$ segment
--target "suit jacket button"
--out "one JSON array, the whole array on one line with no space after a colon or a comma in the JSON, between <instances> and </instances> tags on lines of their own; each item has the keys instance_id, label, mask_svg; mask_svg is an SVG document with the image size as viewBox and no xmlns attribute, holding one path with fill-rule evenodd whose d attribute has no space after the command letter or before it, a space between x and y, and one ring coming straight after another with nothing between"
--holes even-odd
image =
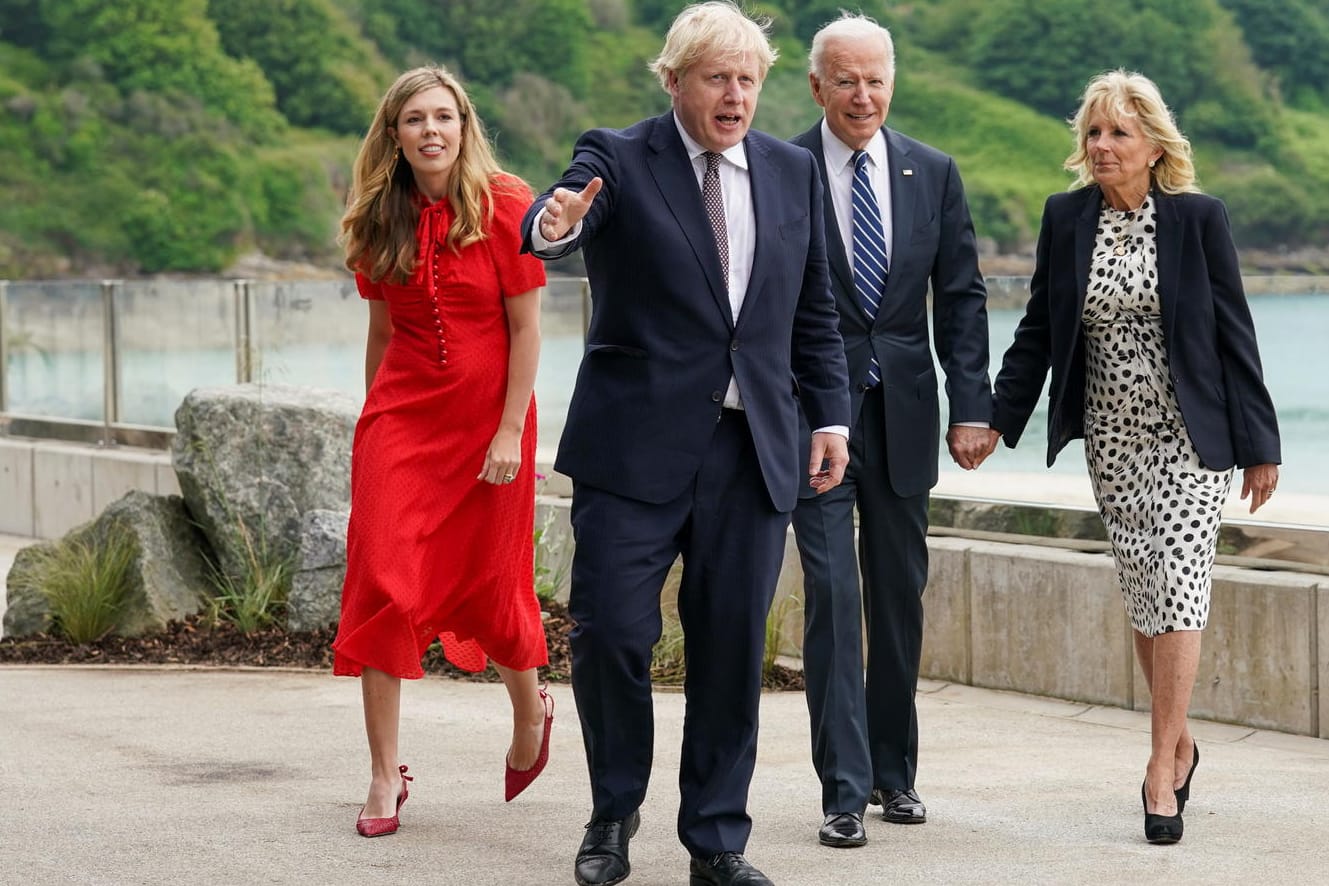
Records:
<instances>
[{"instance_id":1,"label":"suit jacket button","mask_svg":"<svg viewBox=\"0 0 1329 886\"><path fill-rule=\"evenodd\" d=\"M712 401L717 403L723 401L723 393L718 391L714 391L711 396Z\"/></svg>"},{"instance_id":2,"label":"suit jacket button","mask_svg":"<svg viewBox=\"0 0 1329 886\"><path fill-rule=\"evenodd\" d=\"M731 351L737 351L739 348L739 343L737 339L732 340L730 345Z\"/></svg>"},{"instance_id":3,"label":"suit jacket button","mask_svg":"<svg viewBox=\"0 0 1329 886\"><path fill-rule=\"evenodd\" d=\"M865 393L869 388L866 383L859 383L857 386L857 391L860 393Z\"/></svg>"}]
</instances>

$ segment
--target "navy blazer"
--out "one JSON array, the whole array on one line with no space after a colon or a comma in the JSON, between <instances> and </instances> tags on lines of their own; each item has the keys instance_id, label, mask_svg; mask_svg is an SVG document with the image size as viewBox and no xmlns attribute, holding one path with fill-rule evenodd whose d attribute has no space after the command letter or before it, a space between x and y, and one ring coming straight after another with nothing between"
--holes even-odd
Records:
<instances>
[{"instance_id":1,"label":"navy blazer","mask_svg":"<svg viewBox=\"0 0 1329 886\"><path fill-rule=\"evenodd\" d=\"M890 484L899 497L922 494L937 483L940 428L938 381L929 342L927 299L931 285L935 348L946 378L949 422L990 421L992 401L988 367L989 347L985 286L978 266L975 233L958 170L951 157L921 142L884 127L891 188L892 247L890 269L881 304L871 324L855 292L852 271L836 218L826 175L821 122L790 140L813 151L825 188L824 205L832 289L839 314L839 328L845 344L854 424L858 421L871 357L877 355L885 400L886 461Z\"/></svg>"},{"instance_id":2,"label":"navy blazer","mask_svg":"<svg viewBox=\"0 0 1329 886\"><path fill-rule=\"evenodd\" d=\"M1218 198L1196 193L1169 195L1155 191L1158 289L1168 369L1187 432L1203 466L1214 470L1281 462L1280 441L1273 403L1263 380L1254 327L1244 292L1226 209ZM996 380L994 426L1001 431L1008 446L1016 446L1051 369L1047 464L1051 466L1058 452L1072 439L1083 437L1085 372L1082 316L1102 198L1099 187L1091 186L1050 197L1045 204L1028 304Z\"/></svg>"},{"instance_id":3,"label":"navy blazer","mask_svg":"<svg viewBox=\"0 0 1329 886\"><path fill-rule=\"evenodd\" d=\"M555 187L580 190L597 175L604 183L569 250L583 248L593 304L586 345L554 467L579 482L638 500L661 504L680 495L694 478L712 438L731 375L736 378L767 490L778 511L791 511L808 474L798 451L798 401L816 427L850 424L844 353L828 282L820 177L809 152L754 130L745 137L757 237L751 276L737 323L733 319L717 251L692 165L671 111L623 130L592 129L577 140L571 166L557 183L535 200L523 221L523 251L529 251L531 225Z\"/></svg>"}]
</instances>

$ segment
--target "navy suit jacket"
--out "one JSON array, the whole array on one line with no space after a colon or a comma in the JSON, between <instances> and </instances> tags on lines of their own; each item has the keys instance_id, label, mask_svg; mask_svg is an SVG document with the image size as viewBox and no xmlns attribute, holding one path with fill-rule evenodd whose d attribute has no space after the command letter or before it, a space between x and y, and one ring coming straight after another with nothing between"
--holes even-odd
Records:
<instances>
[{"instance_id":1,"label":"navy suit jacket","mask_svg":"<svg viewBox=\"0 0 1329 886\"><path fill-rule=\"evenodd\" d=\"M1225 207L1217 198L1197 193L1171 195L1155 192L1158 289L1168 368L1186 429L1204 467L1215 470L1281 462L1280 441L1273 403L1265 385L1256 340ZM995 384L995 427L1001 431L1008 446L1017 444L1051 369L1047 462L1050 467L1059 451L1072 439L1083 437L1085 370L1081 317L1103 195L1095 184L1070 192L1051 196L1045 204L1028 304Z\"/></svg>"},{"instance_id":2,"label":"navy suit jacket","mask_svg":"<svg viewBox=\"0 0 1329 886\"><path fill-rule=\"evenodd\" d=\"M671 112L620 131L600 129L587 132L577 141L571 166L554 186L537 198L523 221L523 250L529 251L531 225L555 187L579 190L598 175L604 183L570 248L582 248L591 289L592 309L587 341L554 467L575 480L629 498L657 504L674 499L693 481L714 433L731 375L736 379L766 486L776 510L791 511L808 474L798 451L798 400L815 427L850 424L844 353L828 283L821 183L810 153L754 130L744 138L757 230L751 277L738 320L734 322L718 255L695 174Z\"/></svg>"},{"instance_id":3,"label":"navy suit jacket","mask_svg":"<svg viewBox=\"0 0 1329 886\"><path fill-rule=\"evenodd\" d=\"M826 171L820 122L791 141L813 151L826 189L824 199L831 283L839 315L839 328L845 344L854 423L859 419L865 382L874 352L879 362L885 402L886 461L891 486L898 496L922 494L937 483L940 424L938 381L929 342L927 298L931 284L935 347L946 379L950 423L991 420L992 399L988 369L989 346L985 286L978 266L975 234L958 170L952 158L921 142L884 127L890 178L893 244L889 274L879 310L871 324L855 293L853 275L836 219Z\"/></svg>"}]
</instances>

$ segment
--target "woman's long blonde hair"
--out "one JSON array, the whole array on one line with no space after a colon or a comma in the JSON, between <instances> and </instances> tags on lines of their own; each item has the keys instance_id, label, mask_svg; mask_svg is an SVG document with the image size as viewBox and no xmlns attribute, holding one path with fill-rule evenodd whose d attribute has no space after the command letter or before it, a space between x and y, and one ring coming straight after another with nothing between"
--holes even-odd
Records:
<instances>
[{"instance_id":1,"label":"woman's long blonde hair","mask_svg":"<svg viewBox=\"0 0 1329 886\"><path fill-rule=\"evenodd\" d=\"M492 192L495 177L502 172L494 156L482 123L460 82L442 66L426 66L409 70L398 77L380 102L356 157L346 213L342 216L340 241L344 247L347 268L377 281L405 282L414 273L417 257L416 230L420 213L414 177L409 163L401 162L396 143L388 130L396 127L403 105L419 92L438 86L446 87L455 96L462 123L461 146L449 180L446 196L456 216L446 236L446 244L455 251L486 238L486 228L493 215Z\"/></svg>"},{"instance_id":2,"label":"woman's long blonde hair","mask_svg":"<svg viewBox=\"0 0 1329 886\"><path fill-rule=\"evenodd\" d=\"M1098 111L1102 110L1110 121L1130 116L1138 123L1145 138L1163 152L1150 171L1153 185L1166 194L1198 192L1190 142L1180 131L1157 86L1145 75L1118 69L1100 74L1090 80L1084 91L1079 109L1069 122L1074 135L1076 148L1063 164L1066 169L1076 174L1077 179L1072 189L1093 183L1092 165L1086 148L1090 118Z\"/></svg>"}]
</instances>

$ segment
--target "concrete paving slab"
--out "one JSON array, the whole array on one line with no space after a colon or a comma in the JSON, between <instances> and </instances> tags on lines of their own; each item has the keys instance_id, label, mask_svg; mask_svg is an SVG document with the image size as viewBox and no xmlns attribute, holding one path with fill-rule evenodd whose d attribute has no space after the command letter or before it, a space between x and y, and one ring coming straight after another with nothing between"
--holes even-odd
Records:
<instances>
[{"instance_id":1,"label":"concrete paving slab","mask_svg":"<svg viewBox=\"0 0 1329 886\"><path fill-rule=\"evenodd\" d=\"M550 769L511 805L500 800L509 717L502 687L431 678L404 687L401 756L416 777L399 834L369 841L352 829L368 777L357 681L300 671L0 667L0 882L30 884L567 884L590 803L573 696L567 685L553 687L557 708ZM816 845L820 791L809 763L807 713L801 693L774 693L762 698L763 727L750 807L755 824L747 854L781 886L850 886L903 883L1185 884L1246 882L1323 883L1329 875L1324 836L1329 810L1329 741L1276 736L1223 740L1197 730L1204 745L1180 846L1154 848L1143 841L1138 789L1148 751L1147 719L1106 725L1085 721L1084 707L965 687L920 695L919 712L923 749L918 787L930 810L927 825L901 827L870 818L868 847L833 851ZM676 778L684 699L679 692L656 694L655 776L632 852L631 886L686 885L687 857L675 838Z\"/></svg>"}]
</instances>

